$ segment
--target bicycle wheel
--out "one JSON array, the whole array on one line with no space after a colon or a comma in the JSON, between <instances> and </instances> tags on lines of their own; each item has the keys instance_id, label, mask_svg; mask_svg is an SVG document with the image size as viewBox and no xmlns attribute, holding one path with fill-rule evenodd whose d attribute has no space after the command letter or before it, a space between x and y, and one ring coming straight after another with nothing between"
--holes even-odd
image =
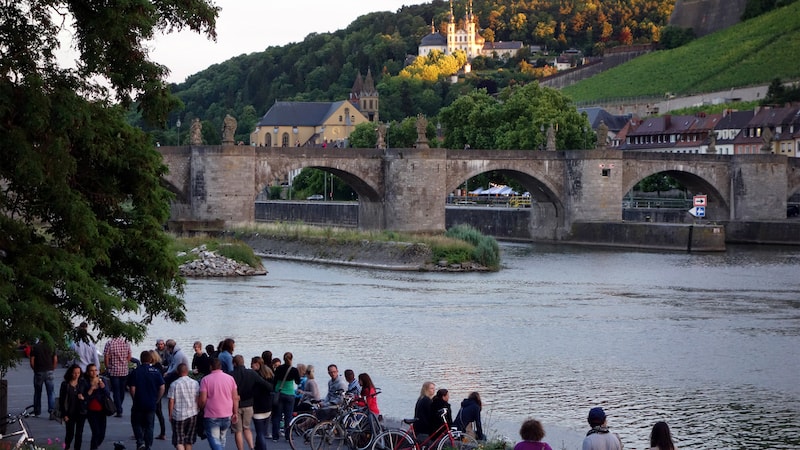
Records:
<instances>
[{"instance_id":1,"label":"bicycle wheel","mask_svg":"<svg viewBox=\"0 0 800 450\"><path fill-rule=\"evenodd\" d=\"M415 440L410 435L403 431L399 430L388 430L377 435L371 448L373 450L418 450Z\"/></svg>"},{"instance_id":2,"label":"bicycle wheel","mask_svg":"<svg viewBox=\"0 0 800 450\"><path fill-rule=\"evenodd\" d=\"M361 411L352 411L345 416L342 420L342 424L347 435L348 442L349 446L355 450L366 450L372 446L372 439L375 435L375 431L369 414Z\"/></svg>"},{"instance_id":3,"label":"bicycle wheel","mask_svg":"<svg viewBox=\"0 0 800 450\"><path fill-rule=\"evenodd\" d=\"M436 450L476 450L479 445L476 439L466 433L458 432L452 432L452 438L450 434L445 434L440 438L436 447Z\"/></svg>"},{"instance_id":4,"label":"bicycle wheel","mask_svg":"<svg viewBox=\"0 0 800 450\"><path fill-rule=\"evenodd\" d=\"M312 430L320 421L314 415L306 413L294 417L290 423L289 430L289 442L292 450L303 450L310 446L310 439Z\"/></svg>"},{"instance_id":5,"label":"bicycle wheel","mask_svg":"<svg viewBox=\"0 0 800 450\"><path fill-rule=\"evenodd\" d=\"M343 448L346 440L346 433L340 424L330 421L322 421L314 427L311 433L311 446L312 450L339 450Z\"/></svg>"}]
</instances>

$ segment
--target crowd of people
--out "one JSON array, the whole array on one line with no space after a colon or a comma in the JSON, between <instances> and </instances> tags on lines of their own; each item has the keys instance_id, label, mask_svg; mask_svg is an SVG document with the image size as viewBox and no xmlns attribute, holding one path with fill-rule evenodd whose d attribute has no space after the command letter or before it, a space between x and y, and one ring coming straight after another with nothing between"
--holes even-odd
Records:
<instances>
[{"instance_id":1,"label":"crowd of people","mask_svg":"<svg viewBox=\"0 0 800 450\"><path fill-rule=\"evenodd\" d=\"M81 450L84 426L87 421L91 430L90 450L97 450L104 440L108 415L122 418L126 394L131 397L130 421L138 450L150 450L154 439L166 440L166 420L170 422L172 443L177 450L191 450L198 437L206 438L212 450L224 450L228 432L233 434L237 449L267 450L267 440L289 439L289 426L295 410L308 410L316 401L325 407L335 407L343 403L347 394L356 398L382 421L377 402L377 390L369 374L346 369L341 375L336 364L328 364L327 394L322 398L313 365L294 364L293 353L287 352L277 359L269 349L251 358L247 368L243 356L235 354L235 341L229 337L216 346L194 342L192 359L179 348L174 340L157 340L154 349L142 351L137 360L132 356L130 343L122 337L111 338L104 346L102 354L105 372L100 374L100 362L93 337L88 333L86 324L80 324L72 348L74 359L67 369L56 400L54 395L53 372L59 362L55 352L40 341L30 348L30 365L34 372L34 416L42 414L42 385L46 387L49 418L61 417L66 427L64 450ZM478 440L486 440L481 419L483 404L479 392L471 392L461 403L457 414L453 419L449 391L430 381L423 383L414 410L416 435L420 442L435 439L452 426ZM583 450L622 450L623 444L619 436L609 430L605 411L600 407L593 407L587 417L590 428L582 444ZM524 421L519 432L521 439L513 450L553 450L543 440L545 432L541 423L533 418ZM650 442L651 450L676 450L667 422L658 422L652 428ZM163 413L162 398L167 398L167 418ZM155 435L155 420L159 422L159 435Z\"/></svg>"}]
</instances>

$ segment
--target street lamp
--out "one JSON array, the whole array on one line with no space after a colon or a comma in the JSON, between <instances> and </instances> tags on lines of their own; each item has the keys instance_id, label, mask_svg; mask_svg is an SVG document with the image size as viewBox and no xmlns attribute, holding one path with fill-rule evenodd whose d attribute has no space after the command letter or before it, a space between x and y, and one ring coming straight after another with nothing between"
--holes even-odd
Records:
<instances>
[{"instance_id":1,"label":"street lamp","mask_svg":"<svg viewBox=\"0 0 800 450\"><path fill-rule=\"evenodd\" d=\"M178 130L177 141L177 145L180 146L180 133L181 121L179 117L176 122L177 132Z\"/></svg>"}]
</instances>

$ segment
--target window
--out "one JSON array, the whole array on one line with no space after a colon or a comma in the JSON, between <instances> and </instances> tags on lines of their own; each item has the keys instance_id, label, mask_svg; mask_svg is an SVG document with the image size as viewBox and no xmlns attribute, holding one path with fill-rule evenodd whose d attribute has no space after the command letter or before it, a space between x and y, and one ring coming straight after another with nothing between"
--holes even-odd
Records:
<instances>
[{"instance_id":1,"label":"window","mask_svg":"<svg viewBox=\"0 0 800 450\"><path fill-rule=\"evenodd\" d=\"M282 147L288 147L289 145L289 133L285 132L282 136Z\"/></svg>"},{"instance_id":2,"label":"window","mask_svg":"<svg viewBox=\"0 0 800 450\"><path fill-rule=\"evenodd\" d=\"M339 122L342 122L343 120L343 116L341 115L340 114L338 118Z\"/></svg>"},{"instance_id":3,"label":"window","mask_svg":"<svg viewBox=\"0 0 800 450\"><path fill-rule=\"evenodd\" d=\"M603 168L601 172L601 175L604 177L609 177L611 169L609 168Z\"/></svg>"}]
</instances>

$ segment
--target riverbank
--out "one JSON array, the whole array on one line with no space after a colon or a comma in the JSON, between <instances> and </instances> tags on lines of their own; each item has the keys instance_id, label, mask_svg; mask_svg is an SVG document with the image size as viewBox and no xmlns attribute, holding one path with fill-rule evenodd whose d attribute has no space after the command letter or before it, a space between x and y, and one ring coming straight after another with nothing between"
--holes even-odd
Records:
<instances>
[{"instance_id":1,"label":"riverbank","mask_svg":"<svg viewBox=\"0 0 800 450\"><path fill-rule=\"evenodd\" d=\"M406 271L430 271L463 272L487 271L491 269L471 261L456 263L449 263L445 260L433 262L433 251L428 244L391 241L387 242L363 240L358 242L348 242L325 238L309 237L299 238L271 236L255 233L249 234L237 234L236 238L250 246L258 256L270 259L310 262L387 270Z\"/></svg>"}]
</instances>

